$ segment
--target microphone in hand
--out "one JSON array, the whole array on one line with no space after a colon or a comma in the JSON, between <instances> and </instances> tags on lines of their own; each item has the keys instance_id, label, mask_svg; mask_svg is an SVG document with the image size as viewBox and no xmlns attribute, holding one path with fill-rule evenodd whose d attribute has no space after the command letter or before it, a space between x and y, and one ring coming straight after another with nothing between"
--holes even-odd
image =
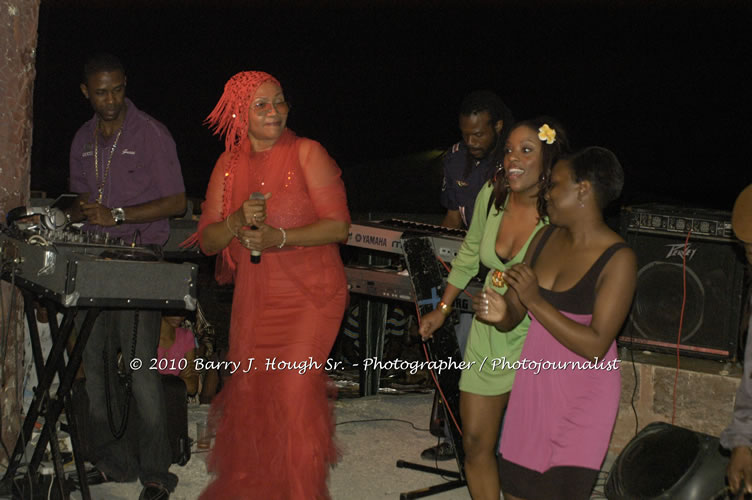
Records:
<instances>
[{"instance_id":1,"label":"microphone in hand","mask_svg":"<svg viewBox=\"0 0 752 500\"><path fill-rule=\"evenodd\" d=\"M251 263L256 264L260 263L261 257L261 252L257 250L251 250L251 254L250 261ZM265 198L263 194L259 192L253 192L250 197L251 200L264 200ZM255 224L250 226L250 230L258 230L258 228Z\"/></svg>"}]
</instances>

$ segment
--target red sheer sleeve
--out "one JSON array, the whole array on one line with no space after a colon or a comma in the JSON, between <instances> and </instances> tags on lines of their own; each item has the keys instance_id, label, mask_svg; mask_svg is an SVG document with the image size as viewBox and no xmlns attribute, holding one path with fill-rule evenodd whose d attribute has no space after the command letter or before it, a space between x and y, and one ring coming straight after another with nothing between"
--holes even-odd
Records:
<instances>
[{"instance_id":1,"label":"red sheer sleeve","mask_svg":"<svg viewBox=\"0 0 752 500\"><path fill-rule=\"evenodd\" d=\"M197 230L199 244L203 254L212 255L203 246L203 231L209 225L223 220L226 216L224 206L224 200L225 182L227 182L226 169L229 158L229 153L225 152L220 157L216 163L209 182L205 200L202 204L202 211ZM231 283L234 279L236 267L228 245L219 253L215 267L215 278L218 283L223 284Z\"/></svg>"},{"instance_id":2,"label":"red sheer sleeve","mask_svg":"<svg viewBox=\"0 0 752 500\"><path fill-rule=\"evenodd\" d=\"M350 222L350 215L347 206L346 192L341 177L341 171L335 162L318 142L306 139L300 146L300 161L309 194L318 218L340 220Z\"/></svg>"},{"instance_id":3,"label":"red sheer sleeve","mask_svg":"<svg viewBox=\"0 0 752 500\"><path fill-rule=\"evenodd\" d=\"M224 152L217 161L211 176L207 190L205 200L201 206L201 215L198 226L199 242L202 252L210 256L206 251L203 245L203 230L210 224L224 220L223 207L224 186L225 178L226 164L229 154Z\"/></svg>"}]
</instances>

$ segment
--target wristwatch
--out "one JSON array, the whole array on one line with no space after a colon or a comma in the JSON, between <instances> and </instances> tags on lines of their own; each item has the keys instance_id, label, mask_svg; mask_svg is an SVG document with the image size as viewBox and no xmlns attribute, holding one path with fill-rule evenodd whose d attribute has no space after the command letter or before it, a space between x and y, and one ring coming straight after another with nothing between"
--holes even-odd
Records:
<instances>
[{"instance_id":1,"label":"wristwatch","mask_svg":"<svg viewBox=\"0 0 752 500\"><path fill-rule=\"evenodd\" d=\"M123 208L113 208L112 207L111 212L112 217L117 225L121 225L125 220L125 212Z\"/></svg>"}]
</instances>

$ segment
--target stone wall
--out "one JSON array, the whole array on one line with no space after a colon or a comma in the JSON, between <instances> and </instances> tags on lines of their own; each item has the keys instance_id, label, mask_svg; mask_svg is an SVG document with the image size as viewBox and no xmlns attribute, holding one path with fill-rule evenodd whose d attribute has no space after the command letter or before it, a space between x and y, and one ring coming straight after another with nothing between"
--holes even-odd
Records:
<instances>
[{"instance_id":1,"label":"stone wall","mask_svg":"<svg viewBox=\"0 0 752 500\"><path fill-rule=\"evenodd\" d=\"M40 0L0 0L0 220L4 221L8 210L26 203L29 196L32 129L32 104L39 8ZM0 297L2 314L0 318L0 436L7 450L12 450L20 427L20 414L23 349L22 306L20 295L5 282L0 282ZM7 457L4 451L0 453L0 463L7 463Z\"/></svg>"},{"instance_id":2,"label":"stone wall","mask_svg":"<svg viewBox=\"0 0 752 500\"><path fill-rule=\"evenodd\" d=\"M735 396L741 378L741 368L734 364L710 360L682 359L677 375L675 356L655 354L642 355L634 363L622 354L621 372L622 376L622 389L619 411L609 450L616 456L636 434L636 421L639 430L656 421L671 423L674 412L674 386L676 382L676 407L674 425L718 437L731 421ZM635 392L635 370L637 375L637 387Z\"/></svg>"}]
</instances>

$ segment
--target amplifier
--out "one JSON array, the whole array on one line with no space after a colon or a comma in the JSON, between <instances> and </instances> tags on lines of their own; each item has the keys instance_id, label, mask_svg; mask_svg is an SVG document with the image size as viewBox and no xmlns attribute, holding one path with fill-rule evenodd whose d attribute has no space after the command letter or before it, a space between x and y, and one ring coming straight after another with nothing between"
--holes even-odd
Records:
<instances>
[{"instance_id":1,"label":"amplifier","mask_svg":"<svg viewBox=\"0 0 752 500\"><path fill-rule=\"evenodd\" d=\"M196 265L185 263L181 264L165 262L149 248L126 246L112 242L103 243L88 241L80 234L57 232L39 234L17 231L1 231L0 236L0 259L2 263L2 279L19 284L43 297L49 298L64 306L112 307L195 310L197 301L196 289L198 269Z\"/></svg>"},{"instance_id":2,"label":"amplifier","mask_svg":"<svg viewBox=\"0 0 752 500\"><path fill-rule=\"evenodd\" d=\"M629 316L618 339L619 344L635 348L665 352L676 352L686 277L686 298L681 336L678 347L683 354L712 359L736 359L743 290L744 266L741 249L732 233L730 212L649 204L623 208L621 215L621 234L637 255L638 273L636 292ZM683 262L686 250L686 270Z\"/></svg>"},{"instance_id":3,"label":"amplifier","mask_svg":"<svg viewBox=\"0 0 752 500\"><path fill-rule=\"evenodd\" d=\"M731 216L730 212L715 210L686 208L657 204L645 204L626 207L622 208L621 221L622 236L628 232L638 232L646 234L685 236L691 230L693 239L707 239L721 241L736 241L731 225Z\"/></svg>"}]
</instances>

